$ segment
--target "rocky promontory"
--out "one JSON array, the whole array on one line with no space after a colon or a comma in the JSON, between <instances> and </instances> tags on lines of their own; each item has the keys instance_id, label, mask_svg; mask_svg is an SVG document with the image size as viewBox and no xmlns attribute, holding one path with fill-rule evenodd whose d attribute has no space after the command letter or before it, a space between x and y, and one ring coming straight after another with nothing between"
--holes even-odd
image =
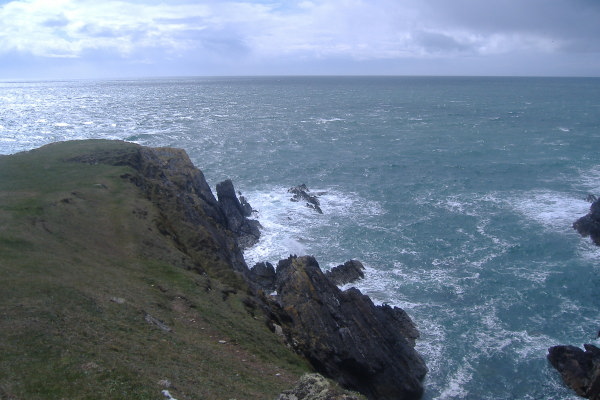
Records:
<instances>
[{"instance_id":1,"label":"rocky promontory","mask_svg":"<svg viewBox=\"0 0 600 400\"><path fill-rule=\"evenodd\" d=\"M290 387L305 372L317 371L345 388L357 391L372 399L418 399L423 391L422 381L428 369L413 346L419 332L403 309L376 304L356 289L340 290L320 269L314 257L291 257L273 265L261 262L249 270L240 250L257 242L260 234L258 222L249 219L253 210L244 198L238 197L230 179L217 185L217 200L201 172L182 149L150 148L120 141L92 140L53 144L28 152L0 158L0 270L4 279L0 341L2 346L0 398L113 398L117 392L125 398L152 398L163 389L179 399L264 398ZM352 260L345 269L352 275L362 275L362 265ZM353 398L336 389L336 398ZM322 384L312 379L316 391ZM300 384L297 393L306 391Z\"/></svg>"}]
</instances>

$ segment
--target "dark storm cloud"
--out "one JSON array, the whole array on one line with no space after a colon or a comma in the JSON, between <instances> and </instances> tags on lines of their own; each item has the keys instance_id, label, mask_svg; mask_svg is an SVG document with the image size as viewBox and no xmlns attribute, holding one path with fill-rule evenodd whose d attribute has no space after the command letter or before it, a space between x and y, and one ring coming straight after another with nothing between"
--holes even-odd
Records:
<instances>
[{"instance_id":1,"label":"dark storm cloud","mask_svg":"<svg viewBox=\"0 0 600 400\"><path fill-rule=\"evenodd\" d=\"M448 29L462 29L485 35L496 34L516 35L529 34L535 34L562 43L561 48L566 51L577 49L597 52L600 35L600 1L594 0L507 0L493 1L459 0L448 1L442 0L429 0L425 2L427 9L426 13L431 19L431 24L435 26L444 26Z\"/></svg>"},{"instance_id":2,"label":"dark storm cloud","mask_svg":"<svg viewBox=\"0 0 600 400\"><path fill-rule=\"evenodd\" d=\"M415 43L422 47L426 52L431 53L466 52L472 50L469 46L459 42L454 38L446 34L440 33L421 31L416 31L413 36Z\"/></svg>"}]
</instances>

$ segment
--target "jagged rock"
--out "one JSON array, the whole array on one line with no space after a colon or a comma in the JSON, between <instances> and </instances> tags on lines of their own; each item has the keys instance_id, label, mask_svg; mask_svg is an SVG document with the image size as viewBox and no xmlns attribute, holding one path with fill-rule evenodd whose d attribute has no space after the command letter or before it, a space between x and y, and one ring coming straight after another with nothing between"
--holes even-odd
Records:
<instances>
[{"instance_id":1,"label":"jagged rock","mask_svg":"<svg viewBox=\"0 0 600 400\"><path fill-rule=\"evenodd\" d=\"M595 244L600 246L600 199L596 199L594 195L588 198L593 201L588 214L580 218L574 222L573 227L575 229L584 237L590 236L590 237Z\"/></svg>"},{"instance_id":2,"label":"jagged rock","mask_svg":"<svg viewBox=\"0 0 600 400\"><path fill-rule=\"evenodd\" d=\"M600 348L589 344L584 344L585 351L575 346L555 346L550 348L547 357L552 366L560 372L562 378L566 385L573 389L579 395L594 400L600 400Z\"/></svg>"},{"instance_id":3,"label":"jagged rock","mask_svg":"<svg viewBox=\"0 0 600 400\"><path fill-rule=\"evenodd\" d=\"M239 197L239 201L241 206L243 216L248 217L252 216L253 211L255 211L244 196L239 192L238 193Z\"/></svg>"},{"instance_id":4,"label":"jagged rock","mask_svg":"<svg viewBox=\"0 0 600 400\"><path fill-rule=\"evenodd\" d=\"M257 243L260 237L260 226L259 222L255 220L251 220L247 218L248 208L250 209L250 215L252 209L244 198L244 207L236 195L232 181L228 179L217 184L216 189L218 201L227 221L227 226L233 233L237 235L239 245L243 248L249 247Z\"/></svg>"},{"instance_id":5,"label":"jagged rock","mask_svg":"<svg viewBox=\"0 0 600 400\"><path fill-rule=\"evenodd\" d=\"M267 262L261 262L256 264L250 269L249 279L259 288L266 291L274 291L275 280L276 274L273 265Z\"/></svg>"},{"instance_id":6,"label":"jagged rock","mask_svg":"<svg viewBox=\"0 0 600 400\"><path fill-rule=\"evenodd\" d=\"M293 194L291 201L299 202L300 201L306 201L306 206L313 209L319 213L323 214L322 210L320 207L320 202L317 196L309 194L310 191L305 184L302 184L288 189L288 192Z\"/></svg>"},{"instance_id":7,"label":"jagged rock","mask_svg":"<svg viewBox=\"0 0 600 400\"><path fill-rule=\"evenodd\" d=\"M360 400L364 398L357 394L342 393L338 390L334 389L330 383L321 375L312 373L303 375L297 384L293 389L285 391L278 396L277 400Z\"/></svg>"},{"instance_id":8,"label":"jagged rock","mask_svg":"<svg viewBox=\"0 0 600 400\"><path fill-rule=\"evenodd\" d=\"M270 306L272 318L276 324L280 325L287 340L294 349L305 356L318 372L336 381L346 388L360 392L369 398L378 400L419 399L423 391L422 381L427 371L424 362L413 346L416 329L406 314L388 306L375 306L370 299L355 288L342 291L322 273L316 260L311 256L299 257L293 256L278 263L276 274L276 300L264 299Z\"/></svg>"},{"instance_id":9,"label":"jagged rock","mask_svg":"<svg viewBox=\"0 0 600 400\"><path fill-rule=\"evenodd\" d=\"M357 260L350 260L341 265L339 265L326 272L325 273L326 277L334 283L339 286L356 281L365 277L363 272L365 268L361 262Z\"/></svg>"}]
</instances>

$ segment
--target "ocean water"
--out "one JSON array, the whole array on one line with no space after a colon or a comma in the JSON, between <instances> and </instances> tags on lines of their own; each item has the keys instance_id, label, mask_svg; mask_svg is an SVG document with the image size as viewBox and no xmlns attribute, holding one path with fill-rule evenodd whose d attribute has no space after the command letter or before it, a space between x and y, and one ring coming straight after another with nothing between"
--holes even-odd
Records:
<instances>
[{"instance_id":1,"label":"ocean water","mask_svg":"<svg viewBox=\"0 0 600 400\"><path fill-rule=\"evenodd\" d=\"M337 77L256 77L248 78L193 78L102 81L0 82L0 154L10 154L60 140L94 138L121 139L151 146L171 146L184 148L212 185L229 177L257 211L255 215L264 227L262 241L245 253L248 264L264 260L274 262L291 254L313 254L325 270L354 257L367 265L367 277L356 285L377 302L401 306L412 316L422 334L417 346L429 366L424 399L577 399L546 361L547 348L553 345L595 343L600 323L600 249L571 229L574 220L588 212L587 194L600 192L600 79L528 78ZM320 195L323 216L289 199L288 188L303 183Z\"/></svg>"}]
</instances>

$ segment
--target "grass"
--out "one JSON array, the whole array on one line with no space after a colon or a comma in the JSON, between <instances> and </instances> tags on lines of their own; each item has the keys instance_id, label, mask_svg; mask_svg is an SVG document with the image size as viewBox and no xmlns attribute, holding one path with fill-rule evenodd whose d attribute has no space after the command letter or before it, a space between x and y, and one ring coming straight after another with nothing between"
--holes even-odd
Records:
<instances>
[{"instance_id":1,"label":"grass","mask_svg":"<svg viewBox=\"0 0 600 400\"><path fill-rule=\"evenodd\" d=\"M156 399L165 387L160 381L168 380L173 384L168 390L178 399L269 399L293 384L301 374L309 370L306 362L293 353L268 330L261 315L252 316L244 304L246 292L221 283L217 277L199 274L177 267L184 255L156 229L157 210L131 183L119 176L132 172L129 167L67 161L86 154L115 154L134 150L136 146L122 142L84 141L55 144L33 151L0 158L0 277L2 284L0 295L0 399ZM160 321L167 330L147 320Z\"/></svg>"}]
</instances>

